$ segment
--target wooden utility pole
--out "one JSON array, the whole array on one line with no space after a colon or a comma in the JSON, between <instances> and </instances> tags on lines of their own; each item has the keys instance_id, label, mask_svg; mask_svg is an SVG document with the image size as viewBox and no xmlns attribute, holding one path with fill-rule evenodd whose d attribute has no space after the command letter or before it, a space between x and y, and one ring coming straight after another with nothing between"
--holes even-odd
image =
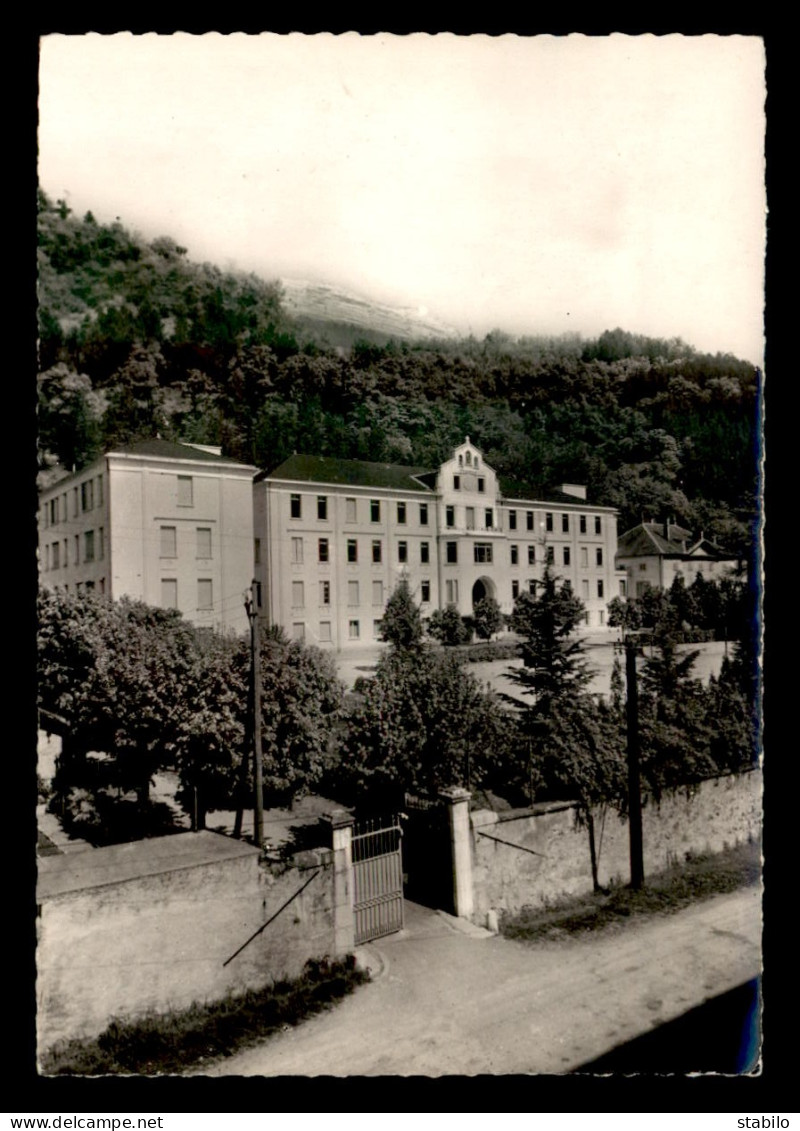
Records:
<instances>
[{"instance_id":1,"label":"wooden utility pole","mask_svg":"<svg viewBox=\"0 0 800 1131\"><path fill-rule=\"evenodd\" d=\"M261 685L260 662L260 635L258 619L258 605L257 601L258 583L254 580L249 590L245 595L245 607L250 624L251 634L252 705L253 711L252 722L254 769L254 842L259 849L263 846L263 774L261 740Z\"/></svg>"},{"instance_id":2,"label":"wooden utility pole","mask_svg":"<svg viewBox=\"0 0 800 1131\"><path fill-rule=\"evenodd\" d=\"M628 801L629 813L630 861L630 886L637 890L643 886L644 880L642 818L641 807L638 718L638 692L636 666L637 643L635 638L627 634L625 640L626 663L627 700L626 704L627 730Z\"/></svg>"}]
</instances>

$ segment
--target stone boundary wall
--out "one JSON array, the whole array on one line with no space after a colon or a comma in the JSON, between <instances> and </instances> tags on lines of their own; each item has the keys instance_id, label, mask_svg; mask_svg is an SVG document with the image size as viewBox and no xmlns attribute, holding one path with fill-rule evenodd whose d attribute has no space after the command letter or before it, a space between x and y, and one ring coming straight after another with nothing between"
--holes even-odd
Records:
<instances>
[{"instance_id":1,"label":"stone boundary wall","mask_svg":"<svg viewBox=\"0 0 800 1131\"><path fill-rule=\"evenodd\" d=\"M502 813L479 810L470 814L472 861L473 903L472 919L485 925L489 910L515 912L525 906L544 907L593 890L587 828L576 826L574 804L561 803ZM760 836L762 817L761 770L741 774L709 780L687 792L663 797L660 806L645 798L643 806L643 829L645 877L693 854L715 852ZM610 810L594 812L600 884L629 883L629 832L627 823Z\"/></svg>"},{"instance_id":2,"label":"stone boundary wall","mask_svg":"<svg viewBox=\"0 0 800 1131\"><path fill-rule=\"evenodd\" d=\"M151 1011L175 1010L299 974L308 958L334 954L333 854L325 849L297 854L293 864L261 864L256 849L246 855L46 896L39 903L37 959L37 1027L40 1052L62 1038L96 1036L114 1016L135 1016ZM317 875L297 898L228 964L223 965L316 871Z\"/></svg>"}]
</instances>

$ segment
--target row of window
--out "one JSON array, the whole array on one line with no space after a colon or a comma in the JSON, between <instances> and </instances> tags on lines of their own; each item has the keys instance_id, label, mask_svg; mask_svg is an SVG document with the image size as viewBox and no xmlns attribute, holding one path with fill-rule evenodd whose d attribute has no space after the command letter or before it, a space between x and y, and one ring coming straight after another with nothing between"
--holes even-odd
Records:
<instances>
[{"instance_id":1,"label":"row of window","mask_svg":"<svg viewBox=\"0 0 800 1131\"><path fill-rule=\"evenodd\" d=\"M456 492L461 490L461 476L457 474L453 476L453 488ZM477 477L477 489L479 493L485 493L485 479L482 477Z\"/></svg>"},{"instance_id":2,"label":"row of window","mask_svg":"<svg viewBox=\"0 0 800 1131\"><path fill-rule=\"evenodd\" d=\"M297 493L290 495L290 515L292 519L301 519L303 515L303 495ZM328 521L328 496L319 495L316 499L316 512L318 521ZM358 522L358 499L349 496L346 500L346 522ZM382 500L372 498L369 502L370 522L381 523L382 509ZM408 505L406 501L396 501L395 506L396 523L403 526L408 520ZM445 526L453 528L456 524L456 507L448 504L445 509ZM429 524L429 504L422 501L419 505L419 524L424 526ZM467 529L475 529L475 507L465 507L465 524ZM485 528L490 529L494 528L494 508L485 508L484 515ZM511 508L508 512L509 530L517 530L517 510ZM533 511L525 511L526 530L535 530L535 515ZM564 512L561 516L561 533L570 533L570 515ZM554 513L545 512L545 530L550 532L554 531ZM588 519L586 515L579 515L579 533L586 534L588 530ZM594 531L597 536L602 533L602 516L594 516ZM454 476L454 489L460 490L459 476ZM478 479L479 491L483 490L484 479Z\"/></svg>"},{"instance_id":3,"label":"row of window","mask_svg":"<svg viewBox=\"0 0 800 1131\"><path fill-rule=\"evenodd\" d=\"M473 547L473 557L476 564L492 564L494 548L492 543L474 542ZM291 559L293 564L304 564L304 539L300 537L291 537ZM328 564L331 560L331 546L329 538L319 538L317 542L317 561L322 564ZM359 539L348 539L346 543L346 561L355 565L359 560ZM371 544L371 562L380 565L383 561L383 541L374 539ZM397 543L397 561L405 565L409 560L409 543L402 540ZM458 543L449 541L446 545L446 561L451 564L458 562ZM430 564L430 542L422 541L420 545L420 564ZM175 533L175 528L165 527L162 531L162 556L175 556L174 543L167 543L173 546L171 553L165 550L164 531ZM519 564L519 545L510 545L510 563L513 567ZM527 564L536 564L536 545L527 545ZM589 547L581 547L581 567L589 568ZM571 563L571 548L564 546L562 550L562 564L568 567ZM545 560L550 564L555 564L555 547L547 546L545 552ZM595 565L603 566L603 547L595 547ZM210 530L202 532L208 536L207 552L198 552L198 557L210 557ZM197 529L198 537L201 533L201 528Z\"/></svg>"},{"instance_id":4,"label":"row of window","mask_svg":"<svg viewBox=\"0 0 800 1131\"><path fill-rule=\"evenodd\" d=\"M297 609L306 608L306 587L304 581L294 580L292 584L292 608ZM383 608L385 600L385 592L383 580L374 580L371 584L371 604ZM356 580L350 580L347 584L347 605L352 606L359 606L361 602L361 591L360 582ZM324 580L319 582L318 589L319 605L323 607L331 605L331 582ZM423 579L420 584L420 599L423 604L431 602L431 584L429 579Z\"/></svg>"},{"instance_id":5,"label":"row of window","mask_svg":"<svg viewBox=\"0 0 800 1131\"><path fill-rule=\"evenodd\" d=\"M590 581L584 578L581 582L581 599L587 600L591 597L590 588ZM596 596L600 599L604 599L604 583L603 579L597 579L595 583L596 589ZM520 582L513 579L511 588L512 590L512 599L515 600L520 596ZM530 579L527 584L529 593L535 596L538 583L535 579Z\"/></svg>"},{"instance_id":6,"label":"row of window","mask_svg":"<svg viewBox=\"0 0 800 1131\"><path fill-rule=\"evenodd\" d=\"M97 590L101 595L105 595L105 579L100 577L95 585L94 579L83 582L77 582L74 589L79 593L83 591L93 591ZM69 592L69 583L62 586L56 586L57 589L63 589L64 593Z\"/></svg>"},{"instance_id":7,"label":"row of window","mask_svg":"<svg viewBox=\"0 0 800 1131\"><path fill-rule=\"evenodd\" d=\"M177 548L177 526L160 526L160 558L174 558L178 557ZM197 559L212 559L212 531L210 527L196 527L195 532L195 551Z\"/></svg>"},{"instance_id":8,"label":"row of window","mask_svg":"<svg viewBox=\"0 0 800 1131\"><path fill-rule=\"evenodd\" d=\"M46 544L44 548L45 557L44 566L45 571L56 570L62 568L66 568L69 564L76 565L83 563L90 563L104 558L104 528L100 527L96 532L92 530L84 531L82 535L77 533L72 537ZM72 561L70 564L70 542L72 542ZM81 555L81 541L83 541L83 552Z\"/></svg>"},{"instance_id":9,"label":"row of window","mask_svg":"<svg viewBox=\"0 0 800 1131\"><path fill-rule=\"evenodd\" d=\"M81 513L88 512L103 505L104 496L103 477L100 476L87 480L71 489L72 503L72 517L76 518ZM51 499L44 507L45 526L50 526L69 521L69 491Z\"/></svg>"},{"instance_id":10,"label":"row of window","mask_svg":"<svg viewBox=\"0 0 800 1131\"><path fill-rule=\"evenodd\" d=\"M197 611L211 611L213 607L213 583L211 579L198 579L196 585ZM161 607L178 609L178 582L176 578L161 578Z\"/></svg>"},{"instance_id":11,"label":"row of window","mask_svg":"<svg viewBox=\"0 0 800 1131\"><path fill-rule=\"evenodd\" d=\"M292 519L301 519L303 515L303 496L299 494L290 494L290 515ZM319 495L316 499L316 511L317 521L328 521L328 496ZM358 504L359 500L353 497L346 497L346 522L358 522ZM369 502L370 521L376 523L381 522L382 500L372 498ZM395 502L397 524L406 524L408 520L408 504L404 501ZM429 503L419 503L419 525L429 525Z\"/></svg>"}]
</instances>

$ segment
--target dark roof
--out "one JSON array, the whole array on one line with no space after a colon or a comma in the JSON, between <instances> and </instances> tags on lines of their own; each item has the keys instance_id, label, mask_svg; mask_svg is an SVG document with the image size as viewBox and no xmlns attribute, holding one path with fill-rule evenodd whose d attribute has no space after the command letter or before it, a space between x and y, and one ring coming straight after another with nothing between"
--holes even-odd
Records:
<instances>
[{"instance_id":1,"label":"dark roof","mask_svg":"<svg viewBox=\"0 0 800 1131\"><path fill-rule=\"evenodd\" d=\"M614 507L600 507L588 500L552 487L541 491L528 484L498 476L501 493L504 500L525 501L540 503L566 504L593 510L603 509L613 511Z\"/></svg>"},{"instance_id":2,"label":"dark roof","mask_svg":"<svg viewBox=\"0 0 800 1131\"><path fill-rule=\"evenodd\" d=\"M187 444L156 438L139 441L129 445L116 446L110 449L108 454L117 454L153 456L161 458L186 459L216 463L221 463L243 467L251 466L229 457L218 455Z\"/></svg>"},{"instance_id":3,"label":"dark roof","mask_svg":"<svg viewBox=\"0 0 800 1131\"><path fill-rule=\"evenodd\" d=\"M694 543L692 532L673 523L667 525L668 538L665 534L665 523L642 523L619 536L617 552L618 556L626 557L659 556L678 558L690 557L699 550L706 555L713 558L733 560L736 556L702 537Z\"/></svg>"},{"instance_id":4,"label":"dark roof","mask_svg":"<svg viewBox=\"0 0 800 1131\"><path fill-rule=\"evenodd\" d=\"M338 484L426 492L431 491L437 473L429 468L341 459L331 457L296 454L290 457L271 472L262 472L256 480L272 479L302 482Z\"/></svg>"}]
</instances>

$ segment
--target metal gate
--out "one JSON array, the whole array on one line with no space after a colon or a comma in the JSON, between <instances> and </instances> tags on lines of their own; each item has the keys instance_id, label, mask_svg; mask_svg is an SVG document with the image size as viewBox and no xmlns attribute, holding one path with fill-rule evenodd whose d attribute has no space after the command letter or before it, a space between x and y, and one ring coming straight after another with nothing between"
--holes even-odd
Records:
<instances>
[{"instance_id":1,"label":"metal gate","mask_svg":"<svg viewBox=\"0 0 800 1131\"><path fill-rule=\"evenodd\" d=\"M398 818L393 816L366 820L355 825L352 838L352 854L354 879L355 945L399 931L403 928L403 876L401 846L401 830Z\"/></svg>"}]
</instances>

